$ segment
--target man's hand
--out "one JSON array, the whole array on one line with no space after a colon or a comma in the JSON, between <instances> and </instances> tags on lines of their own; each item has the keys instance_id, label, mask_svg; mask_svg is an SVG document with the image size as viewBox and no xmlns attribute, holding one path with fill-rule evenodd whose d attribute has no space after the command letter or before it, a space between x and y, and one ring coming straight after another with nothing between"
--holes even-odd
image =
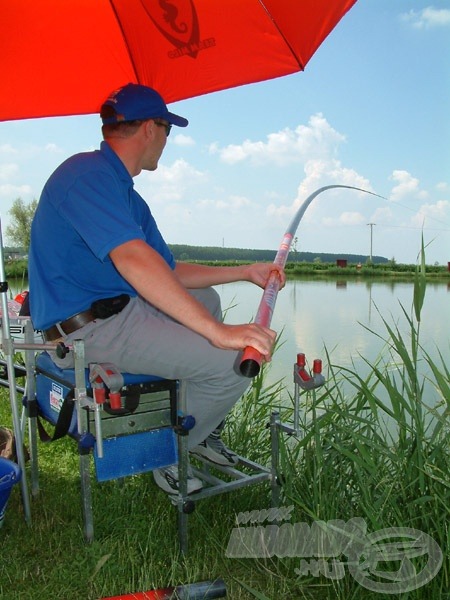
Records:
<instances>
[{"instance_id":1,"label":"man's hand","mask_svg":"<svg viewBox=\"0 0 450 600\"><path fill-rule=\"evenodd\" d=\"M271 360L273 346L276 338L276 332L266 327L256 324L232 325L221 323L217 323L217 327L209 339L212 344L217 347L222 349L237 350L243 350L248 346L255 348L263 357L266 362Z\"/></svg>"},{"instance_id":2,"label":"man's hand","mask_svg":"<svg viewBox=\"0 0 450 600\"><path fill-rule=\"evenodd\" d=\"M272 272L276 272L280 280L280 290L284 287L286 280L284 269L278 265L271 263L255 263L245 267L245 280L249 281L264 289Z\"/></svg>"}]
</instances>

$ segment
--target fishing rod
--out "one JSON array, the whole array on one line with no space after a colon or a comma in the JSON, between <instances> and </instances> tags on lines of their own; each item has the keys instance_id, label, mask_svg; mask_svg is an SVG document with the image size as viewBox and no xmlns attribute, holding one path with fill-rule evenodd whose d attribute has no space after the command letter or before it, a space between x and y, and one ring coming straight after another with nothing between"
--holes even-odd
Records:
<instances>
[{"instance_id":1,"label":"fishing rod","mask_svg":"<svg viewBox=\"0 0 450 600\"><path fill-rule=\"evenodd\" d=\"M212 600L218 598L222 598L226 596L226 587L223 579L217 579L214 581L208 581L152 590L147 591L116 596L105 598L101 600Z\"/></svg>"},{"instance_id":2,"label":"fishing rod","mask_svg":"<svg viewBox=\"0 0 450 600\"><path fill-rule=\"evenodd\" d=\"M299 224L306 210L313 200L321 193L329 189L342 188L355 190L375 196L386 200L386 198L375 193L357 187L345 185L336 184L322 187L314 192L302 203L286 231L274 260L274 264L284 268L291 246L294 237ZM267 327L270 326L272 316L281 282L277 271L273 270L266 284L254 323ZM255 348L248 346L244 350L239 366L241 374L247 377L252 378L258 375L262 363L263 357Z\"/></svg>"}]
</instances>

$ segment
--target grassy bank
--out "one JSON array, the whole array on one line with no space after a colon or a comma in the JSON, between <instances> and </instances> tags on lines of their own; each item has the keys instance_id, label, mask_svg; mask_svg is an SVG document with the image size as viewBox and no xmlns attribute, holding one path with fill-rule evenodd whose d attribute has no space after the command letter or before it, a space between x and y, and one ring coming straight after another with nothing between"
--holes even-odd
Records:
<instances>
[{"instance_id":1,"label":"grassy bank","mask_svg":"<svg viewBox=\"0 0 450 600\"><path fill-rule=\"evenodd\" d=\"M414 279L416 274L416 265L412 264L393 264L389 263L366 265L349 264L343 267L340 267L333 263L295 263L291 262L286 265L286 271L288 275L296 276L303 275L307 276L310 275L315 277L323 275L345 277L374 278L401 278ZM424 277L432 279L441 279L450 281L450 273L447 267L435 265L424 265Z\"/></svg>"},{"instance_id":2,"label":"grassy bank","mask_svg":"<svg viewBox=\"0 0 450 600\"><path fill-rule=\"evenodd\" d=\"M403 264L385 263L372 265L351 263L344 267L340 267L330 262L292 262L287 263L285 268L288 276L310 276L314 277L327 276L371 278L402 278L411 280L415 277L416 265L412 264ZM21 260L11 260L5 262L5 270L7 278L18 280L27 281L28 275L28 268L27 261ZM431 265L425 265L424 274L427 279L450 281L450 272L447 266ZM191 261L200 264L216 266L232 266L238 264L248 264L248 261L206 261Z\"/></svg>"},{"instance_id":3,"label":"grassy bank","mask_svg":"<svg viewBox=\"0 0 450 600\"><path fill-rule=\"evenodd\" d=\"M395 597L404 600L450 599L449 521L450 513L450 449L449 445L450 381L446 348L436 363L422 347L420 337L421 309L426 296L424 269L417 271L412 314L404 312L410 335L402 337L400 329L386 321L383 336L386 348L363 380L357 372L328 363L325 386L303 394L301 416L303 437L281 437L282 506L290 508L288 525L303 524L303 536L317 523L337 528L339 537L350 522L360 526L358 539L349 537L345 549L337 556L342 571L334 578L324 568L314 573L313 558L319 565L320 547L310 545L302 555L299 529L285 527L289 535L265 556L259 537L253 538L253 556L226 557L226 551L238 514L270 507L270 491L266 484L200 502L189 522L190 552L185 559L177 551L176 512L149 475L93 485L96 540L87 546L82 537L77 457L73 442L65 439L49 445L40 445L41 494L32 501L33 526L24 524L19 489L14 489L3 528L0 564L0 598L19 600L59 599L64 600L86 600L223 577L231 599L381 600ZM272 409L280 409L284 421L292 422L292 393L290 381L266 388L264 368L228 422L225 441L245 456L267 463L270 452L267 425ZM400 544L400 536L385 538L393 529L421 531L434 541L433 555L444 560L433 572L427 562L430 552L390 555L376 561L372 553L379 532L386 531L380 542ZM0 403L0 424L9 424L9 405L4 391ZM400 588L395 595L369 586L398 583ZM417 588L414 577L430 568L430 576L425 585ZM429 389L441 400L430 406ZM372 540L371 547L361 548L361 540ZM366 563L366 572L350 562Z\"/></svg>"}]
</instances>

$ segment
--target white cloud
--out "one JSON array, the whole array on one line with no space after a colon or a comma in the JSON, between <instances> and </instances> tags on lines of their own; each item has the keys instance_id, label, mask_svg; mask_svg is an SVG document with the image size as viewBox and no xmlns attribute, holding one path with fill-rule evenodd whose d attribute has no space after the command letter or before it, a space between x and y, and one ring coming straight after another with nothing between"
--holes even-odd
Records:
<instances>
[{"instance_id":1,"label":"white cloud","mask_svg":"<svg viewBox=\"0 0 450 600\"><path fill-rule=\"evenodd\" d=\"M195 204L201 209L208 208L213 208L220 211L226 211L232 213L236 213L242 210L252 206L257 206L251 200L244 196L231 195L226 198L221 198L216 200L208 199L204 199Z\"/></svg>"},{"instance_id":2,"label":"white cloud","mask_svg":"<svg viewBox=\"0 0 450 600\"><path fill-rule=\"evenodd\" d=\"M136 179L135 186L138 191L148 202L151 206L158 203L172 201L178 201L184 197L187 190L208 180L206 173L199 171L183 159L178 159L168 166L160 164L155 172L143 172L140 177Z\"/></svg>"},{"instance_id":3,"label":"white cloud","mask_svg":"<svg viewBox=\"0 0 450 600\"><path fill-rule=\"evenodd\" d=\"M432 224L436 225L436 223L447 224L448 220L450 217L450 201L441 200L433 204L423 204L415 215L411 218L411 222L414 226L421 227L425 225L432 228Z\"/></svg>"},{"instance_id":4,"label":"white cloud","mask_svg":"<svg viewBox=\"0 0 450 600\"><path fill-rule=\"evenodd\" d=\"M65 152L61 147L54 143L47 143L44 145L40 145L26 142L15 146L11 145L10 143L0 144L0 155L14 156L16 160L23 162L36 158L41 159L46 156L50 155L50 156L63 154Z\"/></svg>"},{"instance_id":5,"label":"white cloud","mask_svg":"<svg viewBox=\"0 0 450 600\"><path fill-rule=\"evenodd\" d=\"M431 6L418 11L412 9L409 12L401 14L401 19L405 22L409 24L414 28L419 29L429 29L435 27L450 26L450 9L438 9Z\"/></svg>"},{"instance_id":6,"label":"white cloud","mask_svg":"<svg viewBox=\"0 0 450 600\"><path fill-rule=\"evenodd\" d=\"M14 199L20 197L28 196L32 194L32 188L28 185L19 185L5 184L0 186L0 197L10 199Z\"/></svg>"},{"instance_id":7,"label":"white cloud","mask_svg":"<svg viewBox=\"0 0 450 600\"><path fill-rule=\"evenodd\" d=\"M344 164L340 154L345 135L332 127L322 115L313 115L304 124L270 133L262 137L227 146L211 145L209 151L219 163L210 171L200 170L196 163L180 160L159 167L154 173L141 175L136 184L143 178L147 189L145 194L163 233L170 242L217 245L226 238L226 244L239 247L277 247L283 232L306 199L321 187L335 185L355 187L379 194L390 195L391 203L357 191L340 188L327 190L312 201L298 229L301 250L367 253L369 245L369 223L377 224L374 253L398 258L399 246L406 255L417 252L406 249L416 241L417 229L426 217L426 228L443 227L443 211L449 211L448 203L438 204L436 199L449 200L444 184L439 186L441 192L434 198L422 189L421 181L406 170L391 170L391 196L385 180L372 183L350 163ZM264 186L266 175L261 169L262 164L277 168L295 166L289 171L290 187L272 185L271 172L267 167L268 183ZM256 186L239 186L243 166L250 182L254 176L259 180ZM407 215L401 201L411 207ZM445 235L429 231L434 236ZM436 218L442 219L437 227Z\"/></svg>"},{"instance_id":8,"label":"white cloud","mask_svg":"<svg viewBox=\"0 0 450 600\"><path fill-rule=\"evenodd\" d=\"M378 207L372 214L369 221L379 224L389 224L393 222L394 216L393 212L390 207Z\"/></svg>"},{"instance_id":9,"label":"white cloud","mask_svg":"<svg viewBox=\"0 0 450 600\"><path fill-rule=\"evenodd\" d=\"M305 178L299 184L296 197L290 206L276 206L272 203L268 208L267 212L269 216L285 221L288 215L293 215L310 195L322 187L330 185L342 185L354 187L369 191L373 191L371 184L367 179L354 170L343 166L338 159L315 159L307 161L304 167ZM305 221L313 221L315 214L319 213L319 207L322 203L325 207L325 215L333 208L341 209L349 197L352 201L361 197L362 192L338 189L325 192L332 200L328 199L326 203L314 200L305 213ZM328 218L337 219L341 224L345 222L336 216L332 217L323 216L322 223ZM356 219L348 214L343 220ZM336 202L336 197L340 198L341 202ZM318 199L322 197L319 194Z\"/></svg>"},{"instance_id":10,"label":"white cloud","mask_svg":"<svg viewBox=\"0 0 450 600\"><path fill-rule=\"evenodd\" d=\"M445 182L440 182L435 186L437 191L446 193L450 192L450 184L449 184Z\"/></svg>"},{"instance_id":11,"label":"white cloud","mask_svg":"<svg viewBox=\"0 0 450 600\"><path fill-rule=\"evenodd\" d=\"M398 184L392 188L390 196L390 201L397 202L409 197L425 200L428 196L427 191L420 190L419 184L419 180L411 175L410 173L404 170L394 170L390 178Z\"/></svg>"},{"instance_id":12,"label":"white cloud","mask_svg":"<svg viewBox=\"0 0 450 600\"><path fill-rule=\"evenodd\" d=\"M183 183L183 185L187 183L202 180L205 178L205 174L201 171L197 170L184 159L176 159L172 165L168 166L160 164L155 172L148 175L151 179L152 183L163 183L178 184Z\"/></svg>"},{"instance_id":13,"label":"white cloud","mask_svg":"<svg viewBox=\"0 0 450 600\"><path fill-rule=\"evenodd\" d=\"M281 166L304 162L310 158L328 156L333 156L341 143L345 141L345 136L334 130L320 112L319 113L310 117L308 125L299 125L294 130L287 128L267 135L266 141L257 141L245 140L241 145L234 144L221 148L215 143L210 146L210 153L218 153L222 161L229 164L233 164L247 160L251 161L255 165L274 164Z\"/></svg>"},{"instance_id":14,"label":"white cloud","mask_svg":"<svg viewBox=\"0 0 450 600\"><path fill-rule=\"evenodd\" d=\"M7 143L8 144L0 144L0 154L4 154L9 155L13 154L16 155L19 153L18 149L14 148L11 144Z\"/></svg>"},{"instance_id":15,"label":"white cloud","mask_svg":"<svg viewBox=\"0 0 450 600\"><path fill-rule=\"evenodd\" d=\"M214 154L218 154L220 152L220 148L219 147L218 142L214 142L210 144L209 143L208 150L209 154L214 155Z\"/></svg>"},{"instance_id":16,"label":"white cloud","mask_svg":"<svg viewBox=\"0 0 450 600\"><path fill-rule=\"evenodd\" d=\"M50 153L55 153L59 154L62 153L62 149L56 144L52 143L47 143L44 148L45 148L46 151Z\"/></svg>"},{"instance_id":17,"label":"white cloud","mask_svg":"<svg viewBox=\"0 0 450 600\"><path fill-rule=\"evenodd\" d=\"M16 176L19 170L18 164L10 163L8 164L0 164L0 181L6 181L11 178L15 177Z\"/></svg>"},{"instance_id":18,"label":"white cloud","mask_svg":"<svg viewBox=\"0 0 450 600\"><path fill-rule=\"evenodd\" d=\"M349 226L361 225L366 224L367 219L359 212L345 211L336 218L329 217L325 217L321 220L321 224L328 227L335 227L336 225Z\"/></svg>"},{"instance_id":19,"label":"white cloud","mask_svg":"<svg viewBox=\"0 0 450 600\"><path fill-rule=\"evenodd\" d=\"M175 145L182 147L194 146L195 142L193 138L184 134L178 134L173 137L173 141Z\"/></svg>"},{"instance_id":20,"label":"white cloud","mask_svg":"<svg viewBox=\"0 0 450 600\"><path fill-rule=\"evenodd\" d=\"M339 218L339 222L344 225L351 225L349 226L357 225L366 224L366 218L359 212L343 212Z\"/></svg>"}]
</instances>

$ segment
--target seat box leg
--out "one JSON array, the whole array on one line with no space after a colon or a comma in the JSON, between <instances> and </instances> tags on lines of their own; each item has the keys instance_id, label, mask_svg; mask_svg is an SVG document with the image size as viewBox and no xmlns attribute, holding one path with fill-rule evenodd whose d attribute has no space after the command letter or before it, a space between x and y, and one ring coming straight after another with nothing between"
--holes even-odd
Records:
<instances>
[{"instance_id":1,"label":"seat box leg","mask_svg":"<svg viewBox=\"0 0 450 600\"><path fill-rule=\"evenodd\" d=\"M79 456L80 477L81 487L81 493L83 517L84 529L84 536L87 542L91 543L94 538L93 511L92 506L92 494L90 472L90 453L82 452Z\"/></svg>"}]
</instances>

